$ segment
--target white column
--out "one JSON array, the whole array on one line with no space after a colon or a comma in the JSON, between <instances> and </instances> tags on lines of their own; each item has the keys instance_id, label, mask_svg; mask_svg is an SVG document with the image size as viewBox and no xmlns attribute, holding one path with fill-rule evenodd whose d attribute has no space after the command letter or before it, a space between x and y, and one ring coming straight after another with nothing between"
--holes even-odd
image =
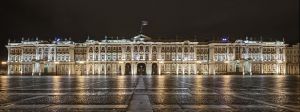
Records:
<instances>
[{"instance_id":1,"label":"white column","mask_svg":"<svg viewBox=\"0 0 300 112\"><path fill-rule=\"evenodd\" d=\"M143 48L143 60L146 60L146 53L145 52L146 46L142 46Z\"/></svg>"},{"instance_id":2,"label":"white column","mask_svg":"<svg viewBox=\"0 0 300 112\"><path fill-rule=\"evenodd\" d=\"M94 76L95 72L95 65L93 61L92 63L92 73Z\"/></svg>"},{"instance_id":3,"label":"white column","mask_svg":"<svg viewBox=\"0 0 300 112\"><path fill-rule=\"evenodd\" d=\"M133 65L133 72L132 70L133 74L133 75L137 75L137 64L135 62Z\"/></svg>"},{"instance_id":4,"label":"white column","mask_svg":"<svg viewBox=\"0 0 300 112\"><path fill-rule=\"evenodd\" d=\"M158 75L161 75L161 65L162 64L158 63Z\"/></svg>"},{"instance_id":5,"label":"white column","mask_svg":"<svg viewBox=\"0 0 300 112\"><path fill-rule=\"evenodd\" d=\"M45 58L44 57L44 46L42 49L41 59Z\"/></svg>"},{"instance_id":6,"label":"white column","mask_svg":"<svg viewBox=\"0 0 300 112\"><path fill-rule=\"evenodd\" d=\"M131 63L131 75L134 75L134 63Z\"/></svg>"},{"instance_id":7,"label":"white column","mask_svg":"<svg viewBox=\"0 0 300 112\"><path fill-rule=\"evenodd\" d=\"M242 74L245 75L245 62L243 61L241 65L242 65L241 69L242 67Z\"/></svg>"},{"instance_id":8,"label":"white column","mask_svg":"<svg viewBox=\"0 0 300 112\"><path fill-rule=\"evenodd\" d=\"M104 55L105 57L104 62L105 60L104 70L104 74L107 75L107 44L105 42L105 54Z\"/></svg>"},{"instance_id":9,"label":"white column","mask_svg":"<svg viewBox=\"0 0 300 112\"><path fill-rule=\"evenodd\" d=\"M211 74L215 75L215 64L214 63L215 59L214 54L215 56L214 51L215 53L214 48L215 47L210 47L209 50L210 48L209 53L209 57L208 57L210 61L209 64L209 74Z\"/></svg>"},{"instance_id":10,"label":"white column","mask_svg":"<svg viewBox=\"0 0 300 112\"><path fill-rule=\"evenodd\" d=\"M249 65L249 70L251 76L252 74L252 62L250 60Z\"/></svg>"},{"instance_id":11,"label":"white column","mask_svg":"<svg viewBox=\"0 0 300 112\"><path fill-rule=\"evenodd\" d=\"M233 56L232 60L236 60L236 56L235 58L236 54L236 50L235 52L236 48L236 46L234 46L232 47L233 51L232 56L233 54L232 58Z\"/></svg>"},{"instance_id":12,"label":"white column","mask_svg":"<svg viewBox=\"0 0 300 112\"><path fill-rule=\"evenodd\" d=\"M90 64L88 63L84 66L86 67L85 71L86 69L86 75L90 74L89 73L90 68Z\"/></svg>"},{"instance_id":13,"label":"white column","mask_svg":"<svg viewBox=\"0 0 300 112\"><path fill-rule=\"evenodd\" d=\"M55 45L54 50L54 61L57 61L57 47Z\"/></svg>"},{"instance_id":14,"label":"white column","mask_svg":"<svg viewBox=\"0 0 300 112\"><path fill-rule=\"evenodd\" d=\"M276 62L276 73L278 76L279 73L279 71L280 67L279 69L279 64L280 63Z\"/></svg>"},{"instance_id":15,"label":"white column","mask_svg":"<svg viewBox=\"0 0 300 112\"><path fill-rule=\"evenodd\" d=\"M153 47L149 46L149 53L148 58L151 62L152 60L152 48ZM152 72L151 71L151 73L152 73Z\"/></svg>"},{"instance_id":16,"label":"white column","mask_svg":"<svg viewBox=\"0 0 300 112\"><path fill-rule=\"evenodd\" d=\"M147 64L146 65L146 69L147 73L146 71L147 75L151 75L152 71L152 65L153 64L149 63Z\"/></svg>"},{"instance_id":17,"label":"white column","mask_svg":"<svg viewBox=\"0 0 300 112\"><path fill-rule=\"evenodd\" d=\"M226 60L229 61L229 49L228 44L225 49L226 49Z\"/></svg>"},{"instance_id":18,"label":"white column","mask_svg":"<svg viewBox=\"0 0 300 112\"><path fill-rule=\"evenodd\" d=\"M7 70L7 74L10 75L11 71L10 72L11 68L11 64L8 62L7 66L8 66Z\"/></svg>"},{"instance_id":19,"label":"white column","mask_svg":"<svg viewBox=\"0 0 300 112\"><path fill-rule=\"evenodd\" d=\"M286 64L284 64L283 67L283 74L286 75ZM299 71L299 67L298 70ZM298 72L298 73L299 73L300 72Z\"/></svg>"},{"instance_id":20,"label":"white column","mask_svg":"<svg viewBox=\"0 0 300 112\"><path fill-rule=\"evenodd\" d=\"M121 75L125 75L125 63L122 63L121 66Z\"/></svg>"},{"instance_id":21,"label":"white column","mask_svg":"<svg viewBox=\"0 0 300 112\"><path fill-rule=\"evenodd\" d=\"M11 61L10 56L11 55L10 52L10 47L7 47L8 55L8 56L7 60L8 58L7 62L10 62Z\"/></svg>"},{"instance_id":22,"label":"white column","mask_svg":"<svg viewBox=\"0 0 300 112\"><path fill-rule=\"evenodd\" d=\"M134 47L135 46L131 45L131 60L134 61L135 60L134 57ZM132 73L133 75L133 72Z\"/></svg>"},{"instance_id":23,"label":"white column","mask_svg":"<svg viewBox=\"0 0 300 112\"><path fill-rule=\"evenodd\" d=\"M35 70L35 63L33 63L32 66L32 76L34 74Z\"/></svg>"},{"instance_id":24,"label":"white column","mask_svg":"<svg viewBox=\"0 0 300 112\"><path fill-rule=\"evenodd\" d=\"M183 69L185 69L184 65L185 67L185 64L181 64L182 70L182 75L184 75L185 70Z\"/></svg>"},{"instance_id":25,"label":"white column","mask_svg":"<svg viewBox=\"0 0 300 112\"><path fill-rule=\"evenodd\" d=\"M178 63L176 63L176 75L178 75L178 70L179 66L178 68ZM176 59L177 61L177 58Z\"/></svg>"},{"instance_id":26,"label":"white column","mask_svg":"<svg viewBox=\"0 0 300 112\"><path fill-rule=\"evenodd\" d=\"M197 69L195 62L193 65L193 69L195 76L197 74L197 70L196 67Z\"/></svg>"},{"instance_id":27,"label":"white column","mask_svg":"<svg viewBox=\"0 0 300 112\"><path fill-rule=\"evenodd\" d=\"M188 67L188 75L192 74L190 73L191 69L191 65L190 67L191 64L189 62Z\"/></svg>"}]
</instances>

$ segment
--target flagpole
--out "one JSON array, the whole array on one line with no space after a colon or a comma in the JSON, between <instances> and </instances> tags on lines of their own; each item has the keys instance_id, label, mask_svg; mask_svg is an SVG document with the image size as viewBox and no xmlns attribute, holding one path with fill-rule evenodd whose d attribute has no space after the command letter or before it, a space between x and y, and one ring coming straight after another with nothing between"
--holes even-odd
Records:
<instances>
[{"instance_id":1,"label":"flagpole","mask_svg":"<svg viewBox=\"0 0 300 112\"><path fill-rule=\"evenodd\" d=\"M140 34L142 34L143 28L143 24L141 22Z\"/></svg>"},{"instance_id":2,"label":"flagpole","mask_svg":"<svg viewBox=\"0 0 300 112\"><path fill-rule=\"evenodd\" d=\"M149 24L148 23L148 22L144 20L142 21L141 22L140 34L144 33L143 32L143 27Z\"/></svg>"}]
</instances>

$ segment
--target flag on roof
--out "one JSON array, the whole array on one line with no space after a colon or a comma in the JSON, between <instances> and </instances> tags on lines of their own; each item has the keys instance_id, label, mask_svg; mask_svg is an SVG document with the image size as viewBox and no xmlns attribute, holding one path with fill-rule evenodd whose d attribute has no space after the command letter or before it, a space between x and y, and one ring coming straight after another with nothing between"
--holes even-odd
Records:
<instances>
[{"instance_id":1,"label":"flag on roof","mask_svg":"<svg viewBox=\"0 0 300 112\"><path fill-rule=\"evenodd\" d=\"M142 25L144 26L148 25L148 21L144 21L146 20L142 21Z\"/></svg>"}]
</instances>

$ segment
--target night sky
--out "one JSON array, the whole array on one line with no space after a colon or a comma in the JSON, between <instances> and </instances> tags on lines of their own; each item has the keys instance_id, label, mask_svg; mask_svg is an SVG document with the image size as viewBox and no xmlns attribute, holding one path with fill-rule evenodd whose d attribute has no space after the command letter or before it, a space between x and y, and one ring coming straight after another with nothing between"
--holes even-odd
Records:
<instances>
[{"instance_id":1,"label":"night sky","mask_svg":"<svg viewBox=\"0 0 300 112\"><path fill-rule=\"evenodd\" d=\"M287 42L299 42L299 0L146 0L54 0L8 0L5 2L1 1L0 10L1 14L0 23L1 49L0 53L2 58L6 57L6 52L3 46L7 44L8 37L12 40L20 40L23 36L25 39L38 37L45 40L54 39L55 36L66 38L70 37L77 42L85 40L89 34L92 39L101 40L105 35L117 37L115 36L130 38L139 33L140 21L147 20L149 24L145 29L145 33L154 39L168 39L177 37L187 39L201 41L207 41L213 39L217 39L221 36L226 35L232 39L239 38L245 38L245 36L253 37L256 39L262 36L263 40L280 40L284 37Z\"/></svg>"}]
</instances>

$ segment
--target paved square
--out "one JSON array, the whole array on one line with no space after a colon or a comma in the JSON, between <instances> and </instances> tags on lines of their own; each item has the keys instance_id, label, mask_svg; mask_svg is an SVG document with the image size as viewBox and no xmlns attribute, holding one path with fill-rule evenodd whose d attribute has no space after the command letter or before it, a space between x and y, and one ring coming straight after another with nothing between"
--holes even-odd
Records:
<instances>
[{"instance_id":1,"label":"paved square","mask_svg":"<svg viewBox=\"0 0 300 112\"><path fill-rule=\"evenodd\" d=\"M0 76L0 111L49 111L60 112L71 111L138 111L149 112L153 111L157 112L164 111L214 111L218 112L222 111L249 111L253 112L260 111L300 111L300 76L264 75L243 76L233 75L229 76L225 75L221 76L197 76L191 75L181 76L183 75L175 76L164 75L160 76Z\"/></svg>"}]
</instances>

